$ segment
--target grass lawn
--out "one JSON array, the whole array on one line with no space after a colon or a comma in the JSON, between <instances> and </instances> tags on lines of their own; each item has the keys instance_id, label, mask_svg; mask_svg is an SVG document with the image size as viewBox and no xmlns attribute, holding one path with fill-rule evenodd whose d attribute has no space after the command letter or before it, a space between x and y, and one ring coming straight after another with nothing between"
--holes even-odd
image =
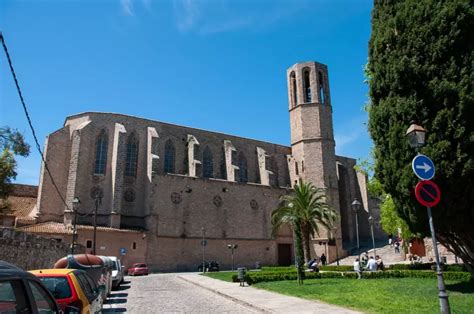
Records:
<instances>
[{"instance_id":1,"label":"grass lawn","mask_svg":"<svg viewBox=\"0 0 474 314\"><path fill-rule=\"evenodd\" d=\"M235 271L224 271L220 272L211 272L205 273L205 276L211 277L212 278L230 282L232 282L232 275L237 274L237 272Z\"/></svg>"},{"instance_id":2,"label":"grass lawn","mask_svg":"<svg viewBox=\"0 0 474 314\"><path fill-rule=\"evenodd\" d=\"M436 279L400 278L392 279L351 280L347 279L317 279L305 280L304 285L299 287L295 281L282 281L258 283L254 287L312 300L320 300L326 303L334 304L370 313L439 313L439 305ZM474 313L474 282L446 281L450 305L452 313Z\"/></svg>"}]
</instances>

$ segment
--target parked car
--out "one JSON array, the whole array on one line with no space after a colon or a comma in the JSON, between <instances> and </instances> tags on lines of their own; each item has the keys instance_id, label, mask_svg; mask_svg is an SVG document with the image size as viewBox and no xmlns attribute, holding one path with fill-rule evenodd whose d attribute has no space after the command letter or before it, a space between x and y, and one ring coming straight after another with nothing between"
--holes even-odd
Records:
<instances>
[{"instance_id":1,"label":"parked car","mask_svg":"<svg viewBox=\"0 0 474 314\"><path fill-rule=\"evenodd\" d=\"M11 264L0 260L0 313L63 313L52 295L41 282L37 277ZM65 307L65 313L79 313L77 308L70 307Z\"/></svg>"},{"instance_id":2,"label":"parked car","mask_svg":"<svg viewBox=\"0 0 474 314\"><path fill-rule=\"evenodd\" d=\"M107 295L110 295L112 288L113 280L112 276L113 266L113 261L107 256L97 256L102 259L104 267L104 269L103 273L105 277L106 289Z\"/></svg>"},{"instance_id":3,"label":"parked car","mask_svg":"<svg viewBox=\"0 0 474 314\"><path fill-rule=\"evenodd\" d=\"M206 269L205 267L206 272L216 272L220 271L220 267L218 262L216 261L206 261L205 264ZM198 271L201 272L203 271L203 265L202 263L198 265Z\"/></svg>"},{"instance_id":4,"label":"parked car","mask_svg":"<svg viewBox=\"0 0 474 314\"><path fill-rule=\"evenodd\" d=\"M78 254L76 255L69 255L60 259L54 264L54 268L59 269L67 268L70 269L80 269L85 271L91 277L98 287L102 297L104 303L109 292L107 288L107 276L108 268L104 265L104 261L99 257L95 255L87 254Z\"/></svg>"},{"instance_id":5,"label":"parked car","mask_svg":"<svg viewBox=\"0 0 474 314\"><path fill-rule=\"evenodd\" d=\"M141 275L148 275L149 271L147 265L144 263L134 263L132 267L128 269L128 275L132 276Z\"/></svg>"},{"instance_id":6,"label":"parked car","mask_svg":"<svg viewBox=\"0 0 474 314\"><path fill-rule=\"evenodd\" d=\"M123 281L124 275L120 259L116 257L112 256L108 256L112 261L113 264L112 269L112 284L113 288L116 288L120 286L120 285Z\"/></svg>"},{"instance_id":7,"label":"parked car","mask_svg":"<svg viewBox=\"0 0 474 314\"><path fill-rule=\"evenodd\" d=\"M84 313L89 314L101 312L102 304L102 298L96 285L92 279L85 271L72 269L43 269L30 271L33 274L38 277L55 298L62 310L65 310L69 305L78 309L77 313Z\"/></svg>"}]
</instances>

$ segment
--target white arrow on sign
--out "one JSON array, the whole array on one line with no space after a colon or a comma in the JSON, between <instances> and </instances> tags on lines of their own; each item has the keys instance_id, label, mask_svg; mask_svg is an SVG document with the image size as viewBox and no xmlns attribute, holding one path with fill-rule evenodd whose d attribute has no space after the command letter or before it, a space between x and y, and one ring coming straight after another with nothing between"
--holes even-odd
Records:
<instances>
[{"instance_id":1,"label":"white arrow on sign","mask_svg":"<svg viewBox=\"0 0 474 314\"><path fill-rule=\"evenodd\" d=\"M419 169L423 169L425 173L431 170L432 168L431 166L424 162L423 161L423 165L416 165L416 168Z\"/></svg>"}]
</instances>

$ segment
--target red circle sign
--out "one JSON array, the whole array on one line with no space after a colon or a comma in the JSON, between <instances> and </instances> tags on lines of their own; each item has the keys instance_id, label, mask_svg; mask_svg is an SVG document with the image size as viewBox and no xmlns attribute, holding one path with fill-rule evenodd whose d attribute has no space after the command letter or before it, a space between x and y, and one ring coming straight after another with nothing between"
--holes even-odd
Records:
<instances>
[{"instance_id":1,"label":"red circle sign","mask_svg":"<svg viewBox=\"0 0 474 314\"><path fill-rule=\"evenodd\" d=\"M421 181L416 185L415 190L415 194L417 199L420 204L429 207L434 207L439 203L441 195L439 187L433 182L428 180L424 180L426 181Z\"/></svg>"}]
</instances>

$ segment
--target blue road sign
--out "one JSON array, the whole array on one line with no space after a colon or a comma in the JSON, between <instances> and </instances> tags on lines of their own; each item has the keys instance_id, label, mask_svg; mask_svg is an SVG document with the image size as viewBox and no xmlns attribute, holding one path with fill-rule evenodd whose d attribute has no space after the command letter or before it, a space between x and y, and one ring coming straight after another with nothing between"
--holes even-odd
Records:
<instances>
[{"instance_id":1,"label":"blue road sign","mask_svg":"<svg viewBox=\"0 0 474 314\"><path fill-rule=\"evenodd\" d=\"M434 164L430 158L424 155L420 154L413 159L412 164L412 168L417 177L421 179L422 180L430 180L434 177L435 173L435 168Z\"/></svg>"},{"instance_id":2,"label":"blue road sign","mask_svg":"<svg viewBox=\"0 0 474 314\"><path fill-rule=\"evenodd\" d=\"M120 255L122 255L122 256L126 254L127 253L127 249L125 248L121 248L120 251Z\"/></svg>"}]
</instances>

